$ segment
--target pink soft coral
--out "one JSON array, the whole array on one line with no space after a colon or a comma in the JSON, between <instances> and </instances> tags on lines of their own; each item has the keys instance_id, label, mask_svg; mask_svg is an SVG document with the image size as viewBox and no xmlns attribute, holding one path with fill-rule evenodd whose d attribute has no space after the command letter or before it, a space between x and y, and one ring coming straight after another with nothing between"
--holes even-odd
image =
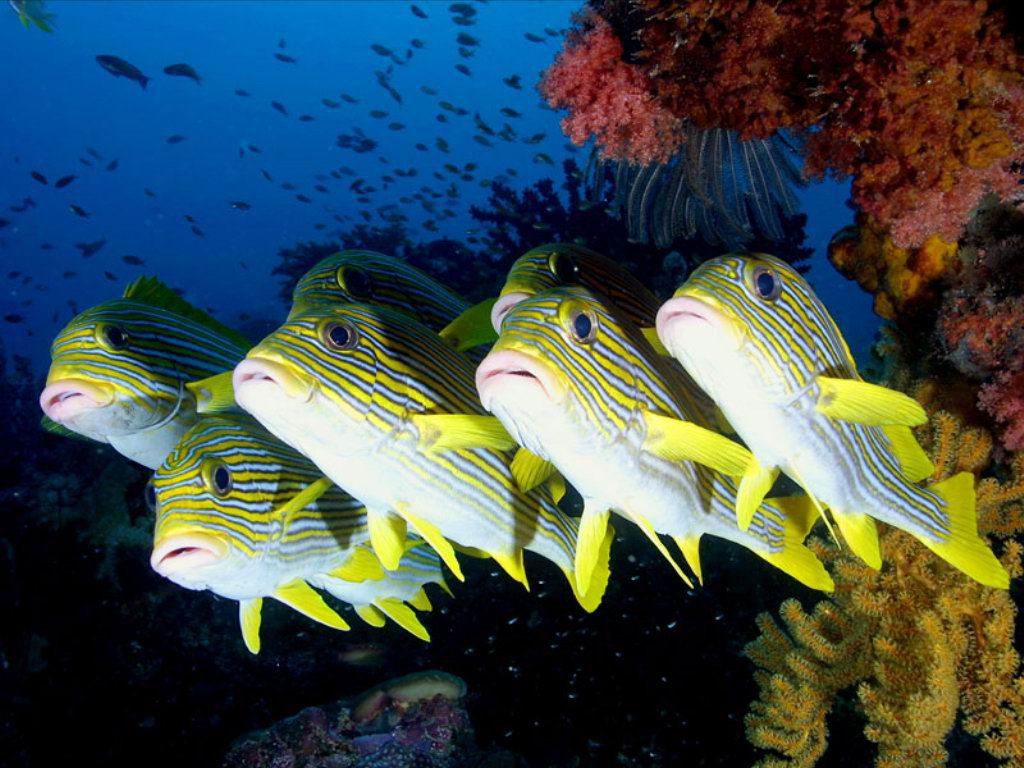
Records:
<instances>
[{"instance_id":1,"label":"pink soft coral","mask_svg":"<svg viewBox=\"0 0 1024 768\"><path fill-rule=\"evenodd\" d=\"M602 155L605 159L625 160L638 164L665 162L677 151L683 139L682 122L656 100L645 76L635 67L622 60L623 48L621 42L607 22L592 13L585 18L587 30L570 39L551 67L546 71L539 87L543 96L554 108L568 108L569 114L562 122L562 129L575 144L582 145L592 136L596 139Z\"/></svg>"},{"instance_id":2,"label":"pink soft coral","mask_svg":"<svg viewBox=\"0 0 1024 768\"><path fill-rule=\"evenodd\" d=\"M994 381L981 387L978 399L979 406L1004 426L1002 441L1005 448L1010 451L1024 451L1024 372L1018 371L1013 373L1007 372L1000 373Z\"/></svg>"}]
</instances>

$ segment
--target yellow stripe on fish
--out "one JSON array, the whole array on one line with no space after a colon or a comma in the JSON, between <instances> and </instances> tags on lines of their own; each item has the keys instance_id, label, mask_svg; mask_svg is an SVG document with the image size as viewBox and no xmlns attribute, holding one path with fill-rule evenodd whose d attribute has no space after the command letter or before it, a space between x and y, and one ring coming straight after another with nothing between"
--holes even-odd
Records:
<instances>
[{"instance_id":1,"label":"yellow stripe on fish","mask_svg":"<svg viewBox=\"0 0 1024 768\"><path fill-rule=\"evenodd\" d=\"M1006 588L1009 577L975 529L973 476L965 473L926 489L916 484L933 470L909 429L927 420L923 408L906 395L862 381L842 333L806 280L782 260L763 254L731 254L703 263L660 310L656 326L663 344L715 401L756 457L743 479L744 492L736 511L742 524L780 469L801 485L822 508L827 507L851 549L873 568L882 565L874 519L881 520L909 532L938 555L982 583Z\"/></svg>"},{"instance_id":2,"label":"yellow stripe on fish","mask_svg":"<svg viewBox=\"0 0 1024 768\"><path fill-rule=\"evenodd\" d=\"M423 640L430 637L408 609L394 604L404 601L423 603L422 588L428 583L444 584L438 557L421 542L402 554L397 569L386 573L372 552L364 546L369 537L364 506L332 484L310 461L269 434L248 416L206 417L190 430L154 476L146 495L156 512L152 565L160 574L189 589L206 589L240 602L240 621L247 647L258 652L259 615L262 597L272 597L317 620L341 630L348 626L309 586L314 585L355 606L361 616L393 615L402 626Z\"/></svg>"},{"instance_id":3,"label":"yellow stripe on fish","mask_svg":"<svg viewBox=\"0 0 1024 768\"><path fill-rule=\"evenodd\" d=\"M511 440L477 400L471 364L432 331L403 313L368 305L349 304L308 310L296 315L258 345L234 371L234 389L238 403L283 440L310 458L322 471L367 507L371 542L385 566L393 567L408 529L432 544L458 578L463 578L451 542L484 552L526 586L522 550L528 549L554 562L566 575L582 605L592 611L602 595L608 567L598 568L598 577L579 588L573 576L576 523L558 510L546 485L527 493L519 489L512 472Z\"/></svg>"},{"instance_id":4,"label":"yellow stripe on fish","mask_svg":"<svg viewBox=\"0 0 1024 768\"><path fill-rule=\"evenodd\" d=\"M802 542L814 518L805 499L773 499L760 504L747 531L738 529L733 509L738 488L730 474L741 474L752 459L745 448L716 433L691 396L690 385L671 361L659 356L617 307L580 286L551 290L520 301L503 319L500 337L477 371L477 387L485 408L495 414L525 449L552 464L585 498L579 548L575 563L579 580L585 580L611 509L637 524L684 579L658 534L672 536L696 574L702 576L697 552L700 537L707 532L741 544L803 582L820 589L832 589L832 581L820 563Z\"/></svg>"}]
</instances>

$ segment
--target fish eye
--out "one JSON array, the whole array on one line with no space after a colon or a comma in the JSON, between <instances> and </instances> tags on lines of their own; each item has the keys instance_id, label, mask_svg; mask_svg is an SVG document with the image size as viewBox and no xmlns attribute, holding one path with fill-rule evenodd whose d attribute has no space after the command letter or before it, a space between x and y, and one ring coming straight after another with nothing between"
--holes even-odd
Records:
<instances>
[{"instance_id":1,"label":"fish eye","mask_svg":"<svg viewBox=\"0 0 1024 768\"><path fill-rule=\"evenodd\" d=\"M339 286L343 290L357 298L369 297L372 293L372 283L369 276L361 269L347 265L340 266L336 273L336 279Z\"/></svg>"},{"instance_id":2,"label":"fish eye","mask_svg":"<svg viewBox=\"0 0 1024 768\"><path fill-rule=\"evenodd\" d=\"M781 284L773 270L767 267L759 267L753 271L751 278L751 283L754 291L757 297L765 301L773 301L777 299L781 292Z\"/></svg>"},{"instance_id":3,"label":"fish eye","mask_svg":"<svg viewBox=\"0 0 1024 768\"><path fill-rule=\"evenodd\" d=\"M335 350L345 350L355 348L358 338L355 328L346 322L339 322L336 321L327 323L322 327L321 336L324 344L328 347Z\"/></svg>"},{"instance_id":4,"label":"fish eye","mask_svg":"<svg viewBox=\"0 0 1024 768\"><path fill-rule=\"evenodd\" d=\"M224 497L232 490L232 479L231 472L225 464L221 463L217 463L210 466L206 475L206 483L216 496Z\"/></svg>"},{"instance_id":5,"label":"fish eye","mask_svg":"<svg viewBox=\"0 0 1024 768\"><path fill-rule=\"evenodd\" d=\"M579 269L574 259L565 253L557 252L550 255L548 266L551 273L558 281L562 285L572 284L578 282L579 276Z\"/></svg>"},{"instance_id":6,"label":"fish eye","mask_svg":"<svg viewBox=\"0 0 1024 768\"><path fill-rule=\"evenodd\" d=\"M155 487L152 478L147 483L144 490L144 499L147 509L152 512L156 512L157 508L157 499Z\"/></svg>"},{"instance_id":7,"label":"fish eye","mask_svg":"<svg viewBox=\"0 0 1024 768\"><path fill-rule=\"evenodd\" d=\"M128 345L128 337L125 331L117 325L101 324L97 326L96 333L99 343L106 348L112 351L124 350Z\"/></svg>"},{"instance_id":8,"label":"fish eye","mask_svg":"<svg viewBox=\"0 0 1024 768\"><path fill-rule=\"evenodd\" d=\"M596 337L596 323L589 313L581 311L572 316L571 321L571 330L574 340L580 343L592 343Z\"/></svg>"}]
</instances>

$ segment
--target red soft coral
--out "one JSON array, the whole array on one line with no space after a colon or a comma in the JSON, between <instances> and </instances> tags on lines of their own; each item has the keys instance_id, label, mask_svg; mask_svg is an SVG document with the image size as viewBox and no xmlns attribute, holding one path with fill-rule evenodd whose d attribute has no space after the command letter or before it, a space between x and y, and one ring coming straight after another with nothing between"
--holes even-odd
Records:
<instances>
[{"instance_id":1,"label":"red soft coral","mask_svg":"<svg viewBox=\"0 0 1024 768\"><path fill-rule=\"evenodd\" d=\"M981 387L978 398L979 406L1004 426L1002 441L1005 448L1010 451L1024 451L1024 372L1019 371L1014 373L1003 372L994 381Z\"/></svg>"}]
</instances>

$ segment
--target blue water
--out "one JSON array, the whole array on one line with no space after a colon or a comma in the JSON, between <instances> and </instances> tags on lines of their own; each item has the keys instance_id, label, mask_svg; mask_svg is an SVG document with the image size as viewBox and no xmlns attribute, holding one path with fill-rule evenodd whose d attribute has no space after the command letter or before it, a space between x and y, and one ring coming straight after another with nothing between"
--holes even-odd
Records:
<instances>
[{"instance_id":1,"label":"blue water","mask_svg":"<svg viewBox=\"0 0 1024 768\"><path fill-rule=\"evenodd\" d=\"M0 313L23 315L24 322L1 324L5 349L45 365L49 341L72 314L69 300L79 309L113 297L135 276L154 273L227 321L241 312L269 314L283 312L272 270L278 249L306 240L324 240L360 221L358 209L375 210L426 184L440 191L450 183L442 164L478 164L474 182L459 182L454 218L439 221L436 234L419 228L428 215L417 206L405 207L412 238L464 237L478 225L467 214L469 205L487 200L478 182L514 167L513 187L523 187L547 175L561 181L560 162L568 153L556 113L543 108L534 84L560 48L561 39L544 35L544 27L563 31L580 2L480 2L474 27L453 25L446 2L420 2L429 19L416 18L406 2L76 2L47 3L57 18L55 34L24 29L5 5L0 16L0 42L6 75L0 81L0 216L12 222L0 232L0 257L5 270L32 276L30 286L5 277ZM815 248L810 277L861 358L877 329L868 297L834 273L823 257L828 238L851 219L847 186L829 181L800 191L809 245ZM486 149L471 140L475 111L497 130L508 121L521 136L548 134L540 144L504 143ZM412 37L425 41L405 66L394 66L391 82L404 99L399 105L378 84L373 73L392 63L369 48L375 42L404 57ZM358 176L380 190L379 176L414 166L420 173L375 194L371 206L357 203L348 185ZM94 61L97 54L112 54L131 62L152 79L145 91L129 79L112 77ZM358 127L380 144L374 151L362 155L336 146L336 136ZM315 176L346 165L357 175L327 180L328 195L313 191ZM165 65L190 63L203 78L202 84L163 74ZM459 57L455 37L461 31L481 40L473 58ZM438 123L439 99L467 109L470 115ZM105 247L87 261L73 245L106 238ZM39 205L24 213L9 212L28 195ZM500 78L521 74L523 90L511 90ZM86 168L87 147L95 148L104 158ZM62 190L52 182L69 173L79 178ZM553 157L554 167L533 161L537 151ZM30 177L31 170L44 174L51 184L44 187ZM451 144L450 155L434 147L437 136ZM145 260L140 267L122 262L128 253ZM90 213L86 220L68 210L73 203ZM296 65L276 60L275 52L298 58ZM502 117L502 106L521 112L522 118ZM288 108L287 118L270 107L272 99ZM455 71L457 62L471 67L472 78ZM238 199L252 205L247 212L229 206ZM419 92L423 84L440 91L436 98ZM371 108L389 112L384 120L370 118ZM325 97L342 103L336 110L320 104ZM356 105L340 101L342 91L360 100ZM527 31L546 38L542 44L525 39ZM393 120L407 126L400 132L386 129ZM174 133L186 139L175 145L165 140ZM297 192L311 197L312 205L295 200ZM206 236L195 236L186 214ZM442 184L430 175L436 169L447 178ZM109 173L104 166L116 158L119 167ZM281 190L280 182L294 183L296 191Z\"/></svg>"}]
</instances>

